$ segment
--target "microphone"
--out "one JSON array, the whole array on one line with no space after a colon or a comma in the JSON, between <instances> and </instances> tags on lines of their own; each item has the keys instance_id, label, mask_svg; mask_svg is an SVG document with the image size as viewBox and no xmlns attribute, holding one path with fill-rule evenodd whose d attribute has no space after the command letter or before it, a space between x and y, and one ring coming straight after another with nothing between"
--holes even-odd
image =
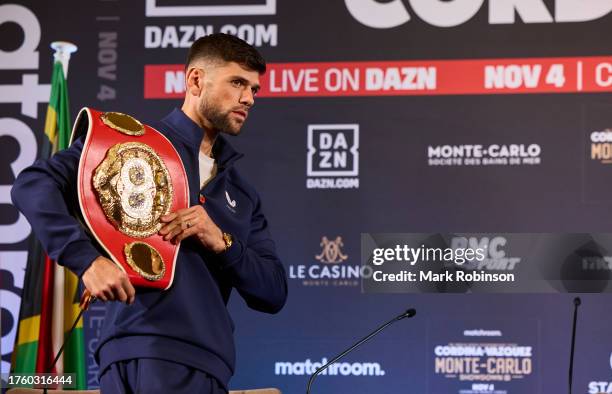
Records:
<instances>
[{"instance_id":1,"label":"microphone","mask_svg":"<svg viewBox=\"0 0 612 394\"><path fill-rule=\"evenodd\" d=\"M400 320L406 318L410 318L416 315L416 311L414 308L410 308L412 309L409 309L405 312L397 317L396 320Z\"/></svg>"},{"instance_id":2,"label":"microphone","mask_svg":"<svg viewBox=\"0 0 612 394\"><path fill-rule=\"evenodd\" d=\"M326 369L332 364L352 351L376 335L390 325L405 318L410 318L416 315L416 309L411 308L390 320L382 325L350 347L334 358L326 364L316 370L311 376L308 382L307 390L306 394L310 394L311 386L315 379L320 373Z\"/></svg>"},{"instance_id":3,"label":"microphone","mask_svg":"<svg viewBox=\"0 0 612 394\"><path fill-rule=\"evenodd\" d=\"M575 340L577 321L578 308L581 304L581 300L580 297L575 297L573 301L574 306L574 310L572 330L571 346L570 357L570 361L568 374L569 380L569 394L571 394L572 390L573 378L574 351L575 347Z\"/></svg>"}]
</instances>

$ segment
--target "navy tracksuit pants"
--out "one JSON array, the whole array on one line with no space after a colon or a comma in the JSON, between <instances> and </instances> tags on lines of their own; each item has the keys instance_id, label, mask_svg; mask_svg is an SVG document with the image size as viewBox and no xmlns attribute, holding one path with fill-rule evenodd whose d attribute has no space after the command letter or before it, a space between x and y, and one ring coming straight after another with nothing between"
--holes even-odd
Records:
<instances>
[{"instance_id":1,"label":"navy tracksuit pants","mask_svg":"<svg viewBox=\"0 0 612 394\"><path fill-rule=\"evenodd\" d=\"M110 365L100 376L100 384L101 394L137 394L178 393L227 394L215 378L199 370L180 364L169 361L156 359L135 359L117 362Z\"/></svg>"}]
</instances>

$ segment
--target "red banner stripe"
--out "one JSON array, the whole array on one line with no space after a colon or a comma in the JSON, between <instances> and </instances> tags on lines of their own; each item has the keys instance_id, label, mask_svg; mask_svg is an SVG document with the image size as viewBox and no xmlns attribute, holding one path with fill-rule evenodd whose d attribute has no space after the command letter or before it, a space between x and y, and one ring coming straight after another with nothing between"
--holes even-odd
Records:
<instances>
[{"instance_id":1,"label":"red banner stripe","mask_svg":"<svg viewBox=\"0 0 612 394\"><path fill-rule=\"evenodd\" d=\"M431 95L471 95L549 93L612 92L612 56L602 57L486 59L466 60L442 60L342 62L278 63L269 64L267 73L260 79L262 87L258 97L392 96ZM161 65L145 65L145 79L144 98L181 98L184 94L184 65Z\"/></svg>"}]
</instances>

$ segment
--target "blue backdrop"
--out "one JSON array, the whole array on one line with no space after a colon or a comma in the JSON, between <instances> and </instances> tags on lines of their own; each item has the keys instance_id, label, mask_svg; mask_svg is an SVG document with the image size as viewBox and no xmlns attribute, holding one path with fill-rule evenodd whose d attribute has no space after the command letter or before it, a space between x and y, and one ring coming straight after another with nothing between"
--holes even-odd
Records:
<instances>
[{"instance_id":1,"label":"blue backdrop","mask_svg":"<svg viewBox=\"0 0 612 394\"><path fill-rule=\"evenodd\" d=\"M7 196L16 173L32 161L41 138L51 72L51 40L69 40L80 48L71 60L68 77L72 115L82 106L128 113L149 124L181 104L181 70L188 46L199 35L222 31L241 36L257 46L271 65L248 125L232 144L246 155L237 166L260 192L278 249L289 276L289 301L281 313L270 317L249 310L237 295L229 303L236 326L238 367L231 388L275 386L287 393L303 392L314 363L322 363L382 323L411 306L417 309L417 317L395 324L316 381L314 393L553 393L566 391L574 294L364 294L354 268L360 264L360 234L382 232L610 232L612 193L610 173L612 116L612 49L609 36L612 4L602 1L367 0L323 1L256 0L240 1L171 0L28 1L0 5L0 123L0 251L2 266L2 371L8 369L23 280L23 252L27 250L28 225L22 222ZM576 343L574 393L612 392L612 354L610 294L583 294ZM94 348L103 310L97 304L85 321L88 347ZM97 367L89 363L90 385L95 388ZM16 128L7 119L22 121L25 127Z\"/></svg>"}]
</instances>

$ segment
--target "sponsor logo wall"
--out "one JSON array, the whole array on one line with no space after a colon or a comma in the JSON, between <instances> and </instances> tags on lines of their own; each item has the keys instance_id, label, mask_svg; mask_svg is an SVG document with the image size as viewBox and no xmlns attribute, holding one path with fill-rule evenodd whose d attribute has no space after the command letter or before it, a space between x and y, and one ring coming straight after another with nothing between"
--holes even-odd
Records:
<instances>
[{"instance_id":1,"label":"sponsor logo wall","mask_svg":"<svg viewBox=\"0 0 612 394\"><path fill-rule=\"evenodd\" d=\"M270 63L259 97L242 136L231 141L246 157L237 165L259 192L289 279L290 299L277 317L250 312L237 295L229 302L236 325L238 367L231 388L276 386L288 393L303 391L311 370L407 307L417 308L417 317L396 324L318 378L314 390L323 393L545 393L566 391L573 295L560 294L368 294L361 290L360 241L361 233L514 232L611 232L612 48L607 34L612 18L612 3L592 0L487 1L483 0L360 0L299 2L284 0L144 0L46 1L22 0L0 4L0 186L0 290L2 306L2 372L8 371L18 318L31 227L10 203L9 191L17 173L34 161L41 138L51 73L51 40L70 40L80 48L71 59L68 77L72 115L82 106L126 112L149 124L182 103L185 51L198 36L220 31L237 35L256 46ZM610 392L610 295L584 293L579 319L574 387L581 392ZM88 349L94 349L104 310L92 309L85 322ZM516 257L505 246L487 253L487 263ZM97 367L89 356L88 381L95 388ZM226 196L229 210L241 209L231 194ZM444 354L470 349L484 354Z\"/></svg>"}]
</instances>

